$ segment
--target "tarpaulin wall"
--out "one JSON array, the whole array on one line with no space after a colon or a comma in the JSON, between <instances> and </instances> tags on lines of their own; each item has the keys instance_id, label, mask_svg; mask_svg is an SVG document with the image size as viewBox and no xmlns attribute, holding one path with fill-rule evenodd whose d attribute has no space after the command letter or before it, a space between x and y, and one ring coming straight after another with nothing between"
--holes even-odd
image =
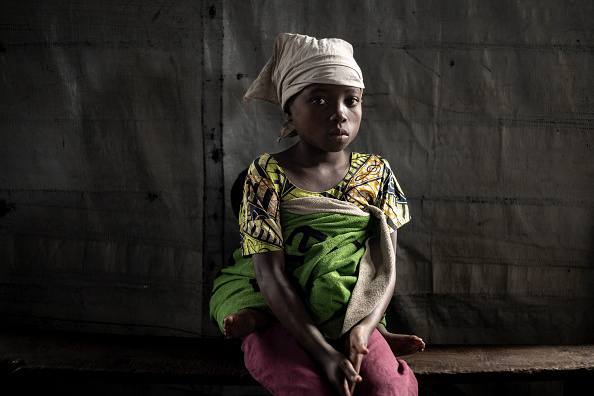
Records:
<instances>
[{"instance_id":1,"label":"tarpaulin wall","mask_svg":"<svg viewBox=\"0 0 594 396\"><path fill-rule=\"evenodd\" d=\"M270 55L278 32L298 32L320 37L341 37L352 43L365 79L363 124L352 150L378 153L389 160L408 199L413 219L399 233L397 290L387 316L392 331L413 332L434 343L497 342L557 343L594 341L593 175L594 5L589 1L426 1L297 1L187 1L172 2L3 2L0 14L0 316L2 322L34 324L38 327L140 334L206 336L218 334L205 312L212 280L238 242L237 225L229 204L231 184L259 153L278 151L292 143L276 144L276 135L283 121L281 110L267 103L243 104L242 97Z\"/></svg>"}]
</instances>

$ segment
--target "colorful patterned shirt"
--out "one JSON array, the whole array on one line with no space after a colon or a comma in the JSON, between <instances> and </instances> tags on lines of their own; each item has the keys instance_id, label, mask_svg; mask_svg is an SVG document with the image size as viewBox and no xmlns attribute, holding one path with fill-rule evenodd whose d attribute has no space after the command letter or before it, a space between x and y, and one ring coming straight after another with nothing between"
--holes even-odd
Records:
<instances>
[{"instance_id":1,"label":"colorful patterned shirt","mask_svg":"<svg viewBox=\"0 0 594 396\"><path fill-rule=\"evenodd\" d=\"M276 160L270 154L264 154L254 160L248 171L244 187L244 196L239 221L242 240L242 252L244 256L271 251L283 250L283 240L280 216L280 203L291 199L308 196L317 196L333 198L353 203L363 209L368 205L373 205L383 210L387 217L388 225L395 230L410 220L407 201L387 161L379 156L370 154L351 153L350 167L344 179L333 188L325 192L310 192L299 188L292 184Z\"/></svg>"}]
</instances>

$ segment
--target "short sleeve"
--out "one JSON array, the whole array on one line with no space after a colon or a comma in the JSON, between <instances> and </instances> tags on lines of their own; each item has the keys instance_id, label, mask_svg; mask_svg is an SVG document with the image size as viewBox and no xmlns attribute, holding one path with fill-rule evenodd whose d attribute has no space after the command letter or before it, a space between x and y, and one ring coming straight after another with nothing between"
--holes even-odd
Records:
<instances>
[{"instance_id":1,"label":"short sleeve","mask_svg":"<svg viewBox=\"0 0 594 396\"><path fill-rule=\"evenodd\" d=\"M279 196L274 183L267 174L266 168L270 156L264 155L255 160L249 168L245 181L242 205L239 217L242 253L244 257L259 253L281 250L283 249L282 232L280 224L280 203Z\"/></svg>"},{"instance_id":2,"label":"short sleeve","mask_svg":"<svg viewBox=\"0 0 594 396\"><path fill-rule=\"evenodd\" d=\"M380 158L384 165L381 186L376 202L376 206L383 210L387 216L388 224L394 231L406 223L410 221L410 216L408 204L403 192L387 160Z\"/></svg>"}]
</instances>

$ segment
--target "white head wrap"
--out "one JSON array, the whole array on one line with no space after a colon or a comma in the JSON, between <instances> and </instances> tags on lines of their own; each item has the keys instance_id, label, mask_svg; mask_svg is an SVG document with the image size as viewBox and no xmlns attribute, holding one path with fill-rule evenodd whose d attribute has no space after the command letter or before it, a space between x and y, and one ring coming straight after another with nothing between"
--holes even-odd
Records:
<instances>
[{"instance_id":1,"label":"white head wrap","mask_svg":"<svg viewBox=\"0 0 594 396\"><path fill-rule=\"evenodd\" d=\"M317 40L316 38L304 35L281 33L276 40L274 53L244 96L245 103L249 103L254 99L260 99L279 105L282 109L290 98L311 84L333 84L364 88L362 73L353 56L353 48L348 42L335 38ZM286 122L279 135L279 140L287 137L297 135L293 123Z\"/></svg>"}]
</instances>

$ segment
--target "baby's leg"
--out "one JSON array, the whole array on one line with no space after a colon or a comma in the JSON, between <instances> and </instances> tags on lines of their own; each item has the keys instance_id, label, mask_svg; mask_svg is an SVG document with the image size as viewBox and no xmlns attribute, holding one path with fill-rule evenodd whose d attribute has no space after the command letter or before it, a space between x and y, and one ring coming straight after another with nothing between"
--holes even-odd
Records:
<instances>
[{"instance_id":1,"label":"baby's leg","mask_svg":"<svg viewBox=\"0 0 594 396\"><path fill-rule=\"evenodd\" d=\"M395 356L401 356L413 354L417 352L422 352L425 348L425 344L422 339L414 335L396 334L391 333L380 323L377 328L387 342Z\"/></svg>"},{"instance_id":2,"label":"baby's leg","mask_svg":"<svg viewBox=\"0 0 594 396\"><path fill-rule=\"evenodd\" d=\"M241 310L234 314L229 315L224 319L223 324L225 337L230 338L238 338L243 337L251 333L262 329L268 325L271 320L270 316L260 311L253 309L247 308Z\"/></svg>"}]
</instances>

